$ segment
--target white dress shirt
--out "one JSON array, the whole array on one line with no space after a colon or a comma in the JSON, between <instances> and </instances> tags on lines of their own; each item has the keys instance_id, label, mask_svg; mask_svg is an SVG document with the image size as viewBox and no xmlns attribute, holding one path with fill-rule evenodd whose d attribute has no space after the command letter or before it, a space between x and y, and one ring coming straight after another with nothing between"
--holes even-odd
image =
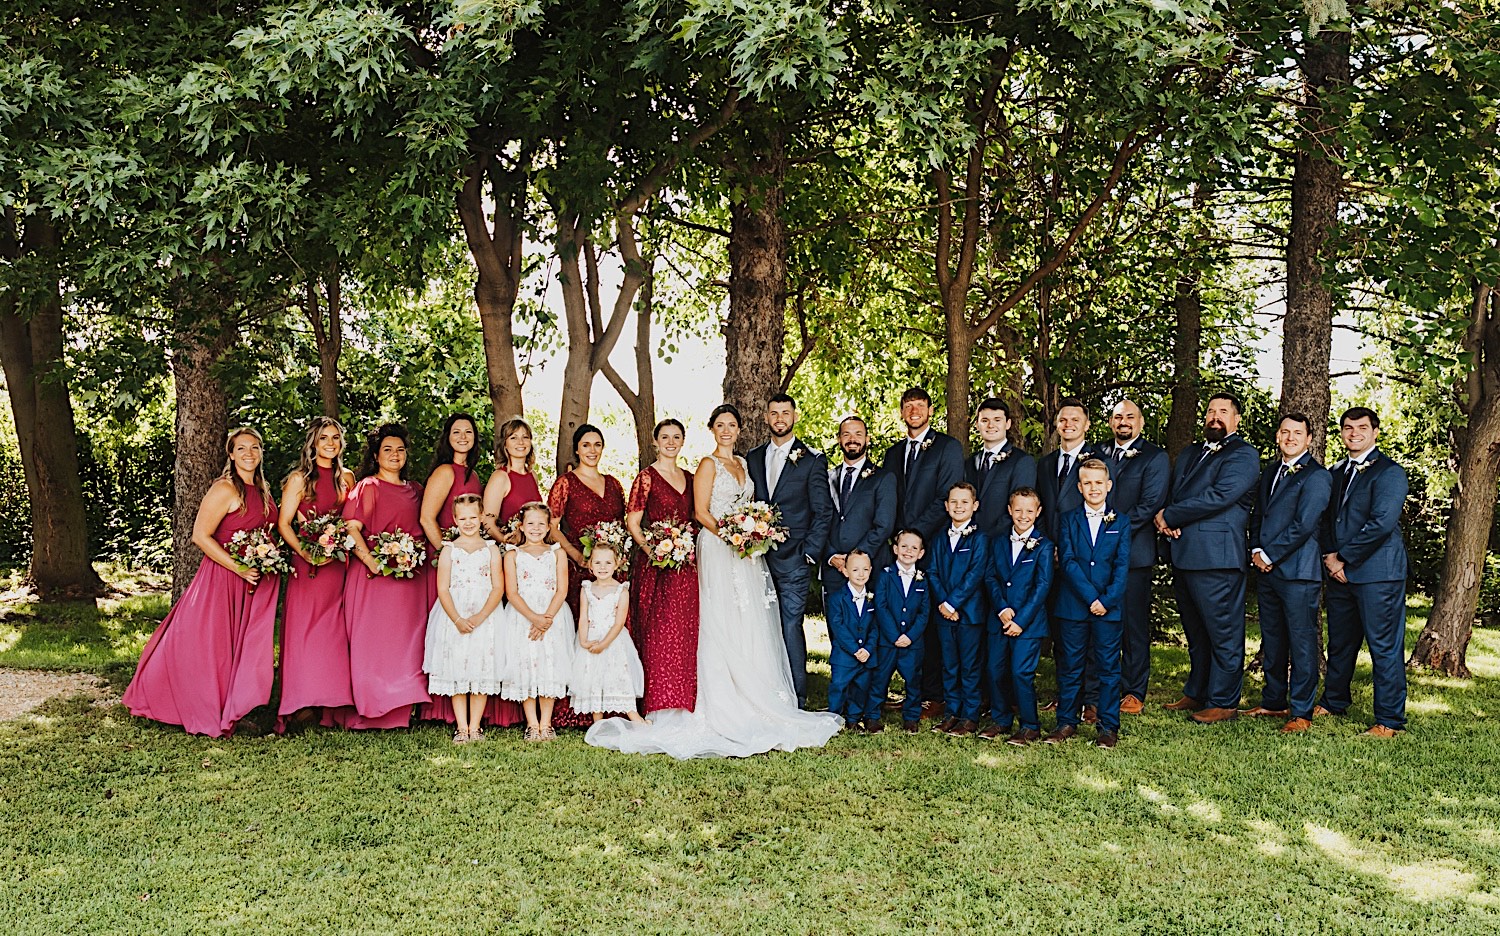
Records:
<instances>
[{"instance_id":1,"label":"white dress shirt","mask_svg":"<svg viewBox=\"0 0 1500 936\"><path fill-rule=\"evenodd\" d=\"M1015 531L1014 529L1010 535L1010 544L1012 565L1016 564L1023 549L1025 541L1033 535L1034 526L1021 531Z\"/></svg>"}]
</instances>

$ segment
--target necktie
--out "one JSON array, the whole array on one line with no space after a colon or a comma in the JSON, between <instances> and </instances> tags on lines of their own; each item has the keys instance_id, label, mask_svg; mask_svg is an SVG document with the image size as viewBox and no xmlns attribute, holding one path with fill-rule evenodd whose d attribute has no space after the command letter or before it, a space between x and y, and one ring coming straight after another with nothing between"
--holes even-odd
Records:
<instances>
[{"instance_id":1,"label":"necktie","mask_svg":"<svg viewBox=\"0 0 1500 936\"><path fill-rule=\"evenodd\" d=\"M852 487L855 471L854 466L846 466L841 480L839 500L840 509L843 510L847 509L848 501Z\"/></svg>"},{"instance_id":2,"label":"necktie","mask_svg":"<svg viewBox=\"0 0 1500 936\"><path fill-rule=\"evenodd\" d=\"M1069 473L1072 462L1072 457L1068 452L1063 452L1059 461L1060 467L1058 476L1059 480L1065 479Z\"/></svg>"},{"instance_id":3,"label":"necktie","mask_svg":"<svg viewBox=\"0 0 1500 936\"><path fill-rule=\"evenodd\" d=\"M1283 462L1273 478L1270 492L1273 496L1277 488L1286 475L1287 469L1287 465Z\"/></svg>"},{"instance_id":4,"label":"necktie","mask_svg":"<svg viewBox=\"0 0 1500 936\"><path fill-rule=\"evenodd\" d=\"M768 475L768 492L774 492L779 481L784 465L786 452L778 446L772 448L772 462L771 469Z\"/></svg>"},{"instance_id":5,"label":"necktie","mask_svg":"<svg viewBox=\"0 0 1500 936\"><path fill-rule=\"evenodd\" d=\"M1126 449L1116 445L1114 451L1114 460L1117 462L1122 461L1125 455Z\"/></svg>"},{"instance_id":6,"label":"necktie","mask_svg":"<svg viewBox=\"0 0 1500 936\"><path fill-rule=\"evenodd\" d=\"M1346 503L1352 483L1358 472L1358 463L1350 459L1347 465L1342 486L1342 491L1340 497L1340 508Z\"/></svg>"},{"instance_id":7,"label":"necktie","mask_svg":"<svg viewBox=\"0 0 1500 936\"><path fill-rule=\"evenodd\" d=\"M919 450L919 441L914 439L908 439L908 451L906 455L905 472L909 478Z\"/></svg>"}]
</instances>

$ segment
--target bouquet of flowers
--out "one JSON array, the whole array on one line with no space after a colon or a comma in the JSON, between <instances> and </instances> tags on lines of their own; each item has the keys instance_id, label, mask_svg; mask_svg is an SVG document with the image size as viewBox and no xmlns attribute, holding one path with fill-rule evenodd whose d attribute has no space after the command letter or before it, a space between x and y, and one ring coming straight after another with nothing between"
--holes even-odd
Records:
<instances>
[{"instance_id":1,"label":"bouquet of flowers","mask_svg":"<svg viewBox=\"0 0 1500 936\"><path fill-rule=\"evenodd\" d=\"M588 560L595 546L602 544L612 548L617 559L617 565L622 570L628 565L629 549L633 542L623 524L616 521L607 521L594 524L586 528L580 533L579 540L583 557Z\"/></svg>"},{"instance_id":2,"label":"bouquet of flowers","mask_svg":"<svg viewBox=\"0 0 1500 936\"><path fill-rule=\"evenodd\" d=\"M309 577L316 576L319 566L329 561L346 561L350 550L354 549L354 539L348 531L346 522L338 513L327 513L300 519L296 526L298 540L304 552L315 561L309 571Z\"/></svg>"},{"instance_id":3,"label":"bouquet of flowers","mask_svg":"<svg viewBox=\"0 0 1500 936\"><path fill-rule=\"evenodd\" d=\"M690 525L669 520L658 520L644 530L646 539L645 556L657 568L673 570L689 567L695 562L695 541Z\"/></svg>"},{"instance_id":4,"label":"bouquet of flowers","mask_svg":"<svg viewBox=\"0 0 1500 936\"><path fill-rule=\"evenodd\" d=\"M273 537L268 526L254 529L242 530L233 535L226 547L236 563L247 569L258 571L263 576L283 575L291 571L287 550Z\"/></svg>"},{"instance_id":5,"label":"bouquet of flowers","mask_svg":"<svg viewBox=\"0 0 1500 936\"><path fill-rule=\"evenodd\" d=\"M779 509L768 503L760 501L751 501L717 519L721 538L742 558L762 556L786 541L788 534L782 523Z\"/></svg>"},{"instance_id":6,"label":"bouquet of flowers","mask_svg":"<svg viewBox=\"0 0 1500 936\"><path fill-rule=\"evenodd\" d=\"M367 536L366 541L379 567L379 575L411 579L427 557L425 545L409 534L398 531L380 533L372 537Z\"/></svg>"}]
</instances>

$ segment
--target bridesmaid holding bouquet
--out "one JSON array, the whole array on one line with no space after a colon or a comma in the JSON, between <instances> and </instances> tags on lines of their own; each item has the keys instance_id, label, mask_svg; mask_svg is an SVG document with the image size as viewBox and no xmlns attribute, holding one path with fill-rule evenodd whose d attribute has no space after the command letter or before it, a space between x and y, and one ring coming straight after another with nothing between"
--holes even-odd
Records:
<instances>
[{"instance_id":1,"label":"bridesmaid holding bouquet","mask_svg":"<svg viewBox=\"0 0 1500 936\"><path fill-rule=\"evenodd\" d=\"M121 700L133 715L183 727L188 733L219 737L228 736L253 709L269 703L273 687L275 625L279 580L262 581L261 572L236 560L229 548L239 533L242 540L264 538L262 553L276 551L268 532L276 517L276 506L263 475L261 435L253 429L237 428L227 434L225 470L206 492L193 525L193 542L205 553L197 574L146 644L135 675Z\"/></svg>"}]
</instances>

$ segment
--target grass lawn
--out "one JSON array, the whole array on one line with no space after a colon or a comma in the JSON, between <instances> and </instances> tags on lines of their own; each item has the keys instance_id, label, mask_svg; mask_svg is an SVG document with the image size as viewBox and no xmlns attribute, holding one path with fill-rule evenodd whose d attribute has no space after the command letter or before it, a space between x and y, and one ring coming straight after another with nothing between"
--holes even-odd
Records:
<instances>
[{"instance_id":1,"label":"grass lawn","mask_svg":"<svg viewBox=\"0 0 1500 936\"><path fill-rule=\"evenodd\" d=\"M1348 720L1320 720L1311 734L1284 740L1272 724L1245 719L1213 728L1192 725L1153 704L1109 753L1078 739L1063 747L1022 749L931 735L839 736L824 749L734 761L679 762L592 750L575 731L552 745L524 745L513 730L456 750L441 729L209 741L76 701L51 702L37 715L0 726L0 933L530 933L833 933L958 932L1160 934L1279 933L1492 933L1500 931L1500 744L1488 716L1500 710L1500 634L1479 630L1469 653L1476 680L1413 677L1408 736L1387 742L1357 737L1371 715L1367 665ZM102 612L13 610L0 625L0 665L126 672L164 602L147 596L107 604ZM1187 660L1181 647L1157 647L1151 702L1173 698ZM1410 636L1414 641L1426 607L1413 604Z\"/></svg>"}]
</instances>

